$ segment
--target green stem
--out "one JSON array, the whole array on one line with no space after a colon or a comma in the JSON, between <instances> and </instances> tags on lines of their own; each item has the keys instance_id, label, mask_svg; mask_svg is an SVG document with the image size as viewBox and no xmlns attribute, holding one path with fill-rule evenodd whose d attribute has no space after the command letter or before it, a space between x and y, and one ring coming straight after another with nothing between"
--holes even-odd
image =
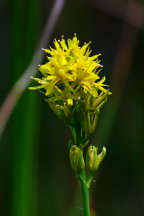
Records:
<instances>
[{"instance_id":1,"label":"green stem","mask_svg":"<svg viewBox=\"0 0 144 216\"><path fill-rule=\"evenodd\" d=\"M79 172L78 175L80 181L81 187L82 196L83 202L83 210L84 214L82 215L86 216L90 216L90 212L89 199L89 194L88 187L86 182L86 178L85 171L83 170Z\"/></svg>"},{"instance_id":2,"label":"green stem","mask_svg":"<svg viewBox=\"0 0 144 216\"><path fill-rule=\"evenodd\" d=\"M87 184L88 190L90 188L91 182L92 181L94 177L94 173L92 172L91 171L90 175L87 180Z\"/></svg>"}]
</instances>

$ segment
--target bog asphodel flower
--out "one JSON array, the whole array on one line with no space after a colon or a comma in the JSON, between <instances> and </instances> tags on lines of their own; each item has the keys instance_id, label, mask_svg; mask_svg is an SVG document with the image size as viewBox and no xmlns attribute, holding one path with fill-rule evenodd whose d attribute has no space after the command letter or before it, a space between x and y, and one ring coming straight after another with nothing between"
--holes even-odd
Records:
<instances>
[{"instance_id":1,"label":"bog asphodel flower","mask_svg":"<svg viewBox=\"0 0 144 216\"><path fill-rule=\"evenodd\" d=\"M56 114L62 119L64 115L67 119L71 115L72 111L72 107L74 107L79 103L83 104L86 109L95 110L96 108L109 93L109 91L106 84L104 84L105 80L105 77L100 78L99 74L101 70L102 66L99 59L100 54L90 56L91 52L90 47L89 48L90 43L85 43L80 48L78 39L75 33L73 38L66 41L62 35L61 40L54 40L54 44L55 48L43 49L44 52L47 53L47 61L44 65L40 65L39 69L42 75L42 78L32 78L40 84L35 87L31 87L28 89L34 90L38 90L42 89L44 93L47 97L47 101Z\"/></svg>"},{"instance_id":2,"label":"bog asphodel flower","mask_svg":"<svg viewBox=\"0 0 144 216\"><path fill-rule=\"evenodd\" d=\"M72 100L75 99L80 90L85 93L89 92L92 96L97 97L99 91L104 92L108 91L103 87L107 86L104 84L105 78L100 79L99 74L100 70L99 70L102 66L98 58L101 54L90 56L91 50L90 52L89 45L91 43L86 43L81 47L79 46L79 42L75 33L73 39L68 39L66 43L65 38L64 40L63 36L61 40L54 40L55 49L51 48L47 49L43 49L48 55L48 62L45 64L38 67L43 76L42 78L32 78L40 84L39 86L35 87L30 87L31 90L41 89L45 89L45 95L51 97L55 97L54 100L59 100L63 93L67 101L71 105L73 104Z\"/></svg>"}]
</instances>

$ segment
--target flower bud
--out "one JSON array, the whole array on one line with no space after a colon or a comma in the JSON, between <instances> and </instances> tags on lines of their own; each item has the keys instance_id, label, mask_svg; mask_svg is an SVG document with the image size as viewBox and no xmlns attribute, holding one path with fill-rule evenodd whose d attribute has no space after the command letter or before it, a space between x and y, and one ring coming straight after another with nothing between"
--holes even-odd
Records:
<instances>
[{"instance_id":1,"label":"flower bud","mask_svg":"<svg viewBox=\"0 0 144 216\"><path fill-rule=\"evenodd\" d=\"M60 104L56 103L49 99L45 100L48 102L51 108L55 113L58 117L58 118L62 120L67 121L69 120L71 116L71 112L67 103L62 104L64 105L58 105Z\"/></svg>"},{"instance_id":2,"label":"flower bud","mask_svg":"<svg viewBox=\"0 0 144 216\"><path fill-rule=\"evenodd\" d=\"M98 165L98 167L104 158L106 154L106 149L107 148L103 147L102 151L98 156L97 161Z\"/></svg>"},{"instance_id":3,"label":"flower bud","mask_svg":"<svg viewBox=\"0 0 144 216\"><path fill-rule=\"evenodd\" d=\"M88 134L90 135L91 134L94 132L98 121L99 115L99 110L95 109L97 110L92 111L90 110L86 110L86 113L85 111L82 127L83 125L83 130Z\"/></svg>"},{"instance_id":4,"label":"flower bud","mask_svg":"<svg viewBox=\"0 0 144 216\"><path fill-rule=\"evenodd\" d=\"M97 170L101 162L106 154L106 149L107 148L103 147L102 151L98 156L97 153L97 149L96 147L91 145L92 146L89 146L86 156L86 165L89 170L93 172Z\"/></svg>"},{"instance_id":5,"label":"flower bud","mask_svg":"<svg viewBox=\"0 0 144 216\"><path fill-rule=\"evenodd\" d=\"M105 93L103 92L99 95L100 96L96 98L93 104L93 106L96 110L97 106L99 108L101 108L103 105L107 100L108 93L109 94L111 94L108 89Z\"/></svg>"},{"instance_id":6,"label":"flower bud","mask_svg":"<svg viewBox=\"0 0 144 216\"><path fill-rule=\"evenodd\" d=\"M96 147L91 145L91 147L90 145L87 151L86 158L86 164L87 168L91 171L95 171L97 168L97 148Z\"/></svg>"},{"instance_id":7,"label":"flower bud","mask_svg":"<svg viewBox=\"0 0 144 216\"><path fill-rule=\"evenodd\" d=\"M70 150L70 155L69 153L70 159L70 161L72 169L76 172L84 169L85 165L83 157L83 153L81 149L75 145L73 145Z\"/></svg>"}]
</instances>

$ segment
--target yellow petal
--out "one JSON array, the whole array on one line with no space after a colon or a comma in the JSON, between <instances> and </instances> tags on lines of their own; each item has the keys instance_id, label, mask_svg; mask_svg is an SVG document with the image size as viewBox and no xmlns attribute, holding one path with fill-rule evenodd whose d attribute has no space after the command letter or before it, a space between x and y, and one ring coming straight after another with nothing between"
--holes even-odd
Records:
<instances>
[{"instance_id":1,"label":"yellow petal","mask_svg":"<svg viewBox=\"0 0 144 216\"><path fill-rule=\"evenodd\" d=\"M67 102L69 106L72 106L73 104L73 99L69 98L68 100L67 98Z\"/></svg>"}]
</instances>

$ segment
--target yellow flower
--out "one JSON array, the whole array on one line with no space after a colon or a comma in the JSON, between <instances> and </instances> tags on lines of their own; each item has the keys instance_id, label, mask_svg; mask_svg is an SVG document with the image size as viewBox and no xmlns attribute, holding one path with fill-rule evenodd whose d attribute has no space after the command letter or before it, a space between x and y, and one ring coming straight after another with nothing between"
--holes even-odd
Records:
<instances>
[{"instance_id":1,"label":"yellow flower","mask_svg":"<svg viewBox=\"0 0 144 216\"><path fill-rule=\"evenodd\" d=\"M47 53L47 57L48 61L44 64L39 66L39 69L42 75L41 78L32 78L39 83L39 86L33 87L28 88L34 90L43 90L43 93L47 96L46 100L51 108L56 114L59 118L67 122L72 131L74 143L77 145L79 141L76 135L77 130L81 139L82 145L85 145L88 141L89 135L93 133L96 127L99 117L100 109L106 101L109 94L111 94L106 84L104 84L106 77L99 78L101 77L99 76L102 66L99 59L100 54L95 55L91 56L90 43L84 43L83 46L79 46L79 41L75 33L73 38L66 41L63 36L60 40L54 40L54 48L44 49L42 50Z\"/></svg>"},{"instance_id":2,"label":"yellow flower","mask_svg":"<svg viewBox=\"0 0 144 216\"><path fill-rule=\"evenodd\" d=\"M60 40L54 40L54 44L55 48L43 49L48 55L47 57L48 61L44 65L40 65L39 69L42 74L42 78L32 78L41 85L34 87L30 87L31 90L44 89L44 93L49 98L54 101L60 101L66 103L70 106L73 106L73 100L78 101L76 100L84 99L87 94L91 95L92 97L97 98L102 92L107 94L108 90L104 88L107 86L104 84L105 78L100 79L99 73L102 67L98 58L101 54L90 56L91 52L89 46L90 43L85 43L81 48L79 45L79 41L77 37L75 33L72 39L65 40L63 36Z\"/></svg>"}]
</instances>

